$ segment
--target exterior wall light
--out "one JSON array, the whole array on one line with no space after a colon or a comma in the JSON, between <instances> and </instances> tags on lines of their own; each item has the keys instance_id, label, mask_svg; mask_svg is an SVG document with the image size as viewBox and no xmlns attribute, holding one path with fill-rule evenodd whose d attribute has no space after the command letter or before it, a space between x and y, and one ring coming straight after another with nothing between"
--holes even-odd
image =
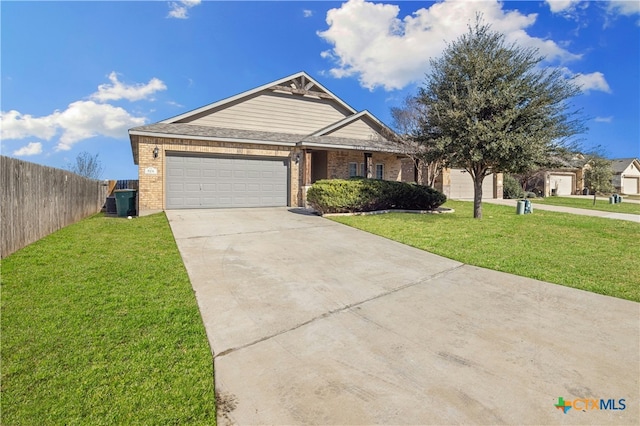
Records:
<instances>
[{"instance_id":1,"label":"exterior wall light","mask_svg":"<svg viewBox=\"0 0 640 426\"><path fill-rule=\"evenodd\" d=\"M301 157L300 153L296 153L294 157L294 162L295 164L299 164Z\"/></svg>"},{"instance_id":2,"label":"exterior wall light","mask_svg":"<svg viewBox=\"0 0 640 426\"><path fill-rule=\"evenodd\" d=\"M154 159L158 158L159 154L159 150L158 146L155 146L154 150L153 148L153 157Z\"/></svg>"}]
</instances>

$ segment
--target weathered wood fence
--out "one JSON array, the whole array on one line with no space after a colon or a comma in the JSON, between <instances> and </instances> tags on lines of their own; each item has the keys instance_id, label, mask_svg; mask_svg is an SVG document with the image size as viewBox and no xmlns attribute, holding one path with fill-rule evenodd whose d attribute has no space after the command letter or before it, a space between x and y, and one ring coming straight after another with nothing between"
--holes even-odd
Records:
<instances>
[{"instance_id":1,"label":"weathered wood fence","mask_svg":"<svg viewBox=\"0 0 640 426\"><path fill-rule=\"evenodd\" d=\"M88 179L68 171L44 166L7 157L0 155L0 257L5 257L25 246L55 231L100 211L105 202L108 187L101 181Z\"/></svg>"}]
</instances>

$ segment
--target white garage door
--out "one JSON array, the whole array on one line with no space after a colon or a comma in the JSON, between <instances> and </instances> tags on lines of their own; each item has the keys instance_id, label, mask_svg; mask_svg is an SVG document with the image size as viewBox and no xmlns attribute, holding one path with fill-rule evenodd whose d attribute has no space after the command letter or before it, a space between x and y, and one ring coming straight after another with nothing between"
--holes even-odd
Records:
<instances>
[{"instance_id":1,"label":"white garage door","mask_svg":"<svg viewBox=\"0 0 640 426\"><path fill-rule=\"evenodd\" d=\"M553 189L557 189L556 194L561 196L562 195L573 195L573 181L571 175L562 175L550 174L550 196Z\"/></svg>"},{"instance_id":2,"label":"white garage door","mask_svg":"<svg viewBox=\"0 0 640 426\"><path fill-rule=\"evenodd\" d=\"M468 172L461 169L451 169L450 174L450 191L449 198L454 199L474 199L474 189L473 180ZM493 174L485 177L483 184L483 198L494 198L493 189Z\"/></svg>"},{"instance_id":3,"label":"white garage door","mask_svg":"<svg viewBox=\"0 0 640 426\"><path fill-rule=\"evenodd\" d=\"M639 178L634 177L630 178L627 177L623 178L623 188L622 192L625 194L638 194L638 182Z\"/></svg>"},{"instance_id":4,"label":"white garage door","mask_svg":"<svg viewBox=\"0 0 640 426\"><path fill-rule=\"evenodd\" d=\"M242 158L202 157L170 155L166 158L166 209L203 208L260 207L287 206L288 161L283 159L261 158Z\"/></svg>"}]
</instances>

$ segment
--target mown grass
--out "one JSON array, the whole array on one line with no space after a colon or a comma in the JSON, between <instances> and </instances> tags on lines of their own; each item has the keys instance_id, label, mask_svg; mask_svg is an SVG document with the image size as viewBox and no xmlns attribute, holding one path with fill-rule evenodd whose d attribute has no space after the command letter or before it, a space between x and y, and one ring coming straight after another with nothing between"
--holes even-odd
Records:
<instances>
[{"instance_id":1,"label":"mown grass","mask_svg":"<svg viewBox=\"0 0 640 426\"><path fill-rule=\"evenodd\" d=\"M215 413L212 356L190 283L164 213L132 220L107 218L97 215L65 228L17 252L2 261L1 346L2 370L1 423L6 425L139 424L215 424Z\"/></svg>"},{"instance_id":2,"label":"mown grass","mask_svg":"<svg viewBox=\"0 0 640 426\"><path fill-rule=\"evenodd\" d=\"M472 219L472 202L449 201L443 206L455 209L455 213L438 215L394 214L362 216L331 217L336 221L464 263L532 278L634 301L640 301L640 246L637 241L640 234L640 223L536 210L533 214L517 215L512 207L483 204L483 220Z\"/></svg>"},{"instance_id":3,"label":"mown grass","mask_svg":"<svg viewBox=\"0 0 640 426\"><path fill-rule=\"evenodd\" d=\"M534 205L537 203L551 205L586 209L603 211L621 213L636 214L640 215L640 204L636 203L625 203L623 198L623 203L609 204L609 200L597 199L595 206L593 203L593 197L589 197L585 196L584 198L564 197L555 197L537 198L531 200Z\"/></svg>"}]
</instances>

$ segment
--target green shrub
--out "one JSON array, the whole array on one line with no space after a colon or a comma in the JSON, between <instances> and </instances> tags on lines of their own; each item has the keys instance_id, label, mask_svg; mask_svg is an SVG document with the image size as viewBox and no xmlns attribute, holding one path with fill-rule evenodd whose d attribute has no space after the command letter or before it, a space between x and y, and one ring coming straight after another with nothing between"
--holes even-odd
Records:
<instances>
[{"instance_id":1,"label":"green shrub","mask_svg":"<svg viewBox=\"0 0 640 426\"><path fill-rule=\"evenodd\" d=\"M313 208L323 214L328 213L338 213L371 211L387 209L430 210L436 209L446 201L446 196L430 187L407 183L371 179L355 178L346 180L342 179L322 180L316 182L307 192L307 200Z\"/></svg>"},{"instance_id":2,"label":"green shrub","mask_svg":"<svg viewBox=\"0 0 640 426\"><path fill-rule=\"evenodd\" d=\"M512 199L523 198L525 194L519 182L512 176L508 174L504 174L503 181L503 197L506 199Z\"/></svg>"}]
</instances>

